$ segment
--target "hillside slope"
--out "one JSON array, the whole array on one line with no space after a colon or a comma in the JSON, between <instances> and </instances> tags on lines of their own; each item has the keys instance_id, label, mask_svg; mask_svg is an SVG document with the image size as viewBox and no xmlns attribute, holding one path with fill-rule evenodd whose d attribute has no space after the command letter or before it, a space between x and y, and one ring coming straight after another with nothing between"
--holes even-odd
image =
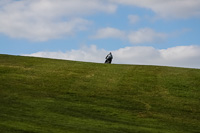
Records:
<instances>
[{"instance_id":1,"label":"hillside slope","mask_svg":"<svg viewBox=\"0 0 200 133\"><path fill-rule=\"evenodd\" d=\"M47 133L51 132L60 133L72 132L99 133L121 133L125 132L158 133L196 133L200 131L200 69L193 69L153 66L126 65L100 64L79 62L49 59L26 57L4 55L0 55L0 133L19 132L41 132Z\"/></svg>"}]
</instances>

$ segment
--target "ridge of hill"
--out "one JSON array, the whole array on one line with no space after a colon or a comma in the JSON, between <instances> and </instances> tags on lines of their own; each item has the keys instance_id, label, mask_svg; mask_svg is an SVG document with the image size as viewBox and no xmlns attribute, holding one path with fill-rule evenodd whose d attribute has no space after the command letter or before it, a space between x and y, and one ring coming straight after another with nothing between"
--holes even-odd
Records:
<instances>
[{"instance_id":1,"label":"ridge of hill","mask_svg":"<svg viewBox=\"0 0 200 133\"><path fill-rule=\"evenodd\" d=\"M200 131L200 70L196 69L156 66L128 65L102 64L81 62L40 58L4 55L0 55L0 133L23 132L30 132L34 133L39 132L43 133L52 132L58 133L75 132L88 133L92 132L99 133L162 133L196 133Z\"/></svg>"}]
</instances>

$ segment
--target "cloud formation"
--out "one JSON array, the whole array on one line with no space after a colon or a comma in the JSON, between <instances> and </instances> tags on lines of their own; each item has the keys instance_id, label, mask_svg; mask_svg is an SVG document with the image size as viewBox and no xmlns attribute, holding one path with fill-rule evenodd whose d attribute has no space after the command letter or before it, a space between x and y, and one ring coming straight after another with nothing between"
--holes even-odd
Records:
<instances>
[{"instance_id":1,"label":"cloud formation","mask_svg":"<svg viewBox=\"0 0 200 133\"><path fill-rule=\"evenodd\" d=\"M140 17L136 15L129 15L128 18L130 23L133 24L134 24L140 21Z\"/></svg>"},{"instance_id":2,"label":"cloud formation","mask_svg":"<svg viewBox=\"0 0 200 133\"><path fill-rule=\"evenodd\" d=\"M132 44L152 43L159 43L165 41L168 36L167 34L159 32L157 32L150 28L143 28L136 31L131 31L131 32L119 30L120 29L109 27L105 28L104 28L97 30L96 34L93 36L91 37L94 39L102 39L113 38L127 40Z\"/></svg>"},{"instance_id":3,"label":"cloud formation","mask_svg":"<svg viewBox=\"0 0 200 133\"><path fill-rule=\"evenodd\" d=\"M97 12L114 13L117 7L113 4L105 3L99 0L55 0L22 0L18 1L14 0L8 0L6 1L4 0L0 2L0 32L1 32L11 37L16 38L25 38L30 40L43 41L50 39L58 38L64 36L68 36L72 35L76 32L87 29L88 25L92 22L82 18L82 16L92 14Z\"/></svg>"},{"instance_id":4,"label":"cloud formation","mask_svg":"<svg viewBox=\"0 0 200 133\"><path fill-rule=\"evenodd\" d=\"M91 47L84 46L80 49L78 50L74 50L68 51L64 53L65 52L39 52L31 54L25 54L22 56L28 56L39 57L50 58L59 59L70 60L81 61L92 62L96 62L101 63L99 62L104 62L104 57L107 53L107 51L103 49L96 49L98 48L94 45L89 46Z\"/></svg>"},{"instance_id":5,"label":"cloud formation","mask_svg":"<svg viewBox=\"0 0 200 133\"><path fill-rule=\"evenodd\" d=\"M129 47L118 49L120 50L113 51L116 59L116 62L121 64L137 64L152 65L171 66L183 67L194 68L200 68L200 64L198 61L200 57L200 46L190 45L192 46L178 46L166 49L156 49L152 47Z\"/></svg>"},{"instance_id":6,"label":"cloud formation","mask_svg":"<svg viewBox=\"0 0 200 133\"><path fill-rule=\"evenodd\" d=\"M148 28L143 28L137 31L132 31L128 36L129 41L133 44L149 43L158 43L163 41L167 38L167 34L157 32L152 29Z\"/></svg>"},{"instance_id":7,"label":"cloud formation","mask_svg":"<svg viewBox=\"0 0 200 133\"><path fill-rule=\"evenodd\" d=\"M178 46L166 49L156 49L152 47L144 47L140 46L134 47L128 47L117 49L119 50L112 51L114 57L113 62L113 63L118 64L132 64L151 65L172 66L181 67L196 68L200 68L200 64L199 60L200 56L200 46L192 45L190 46ZM89 47L86 46L78 50L73 50L65 52L39 52L23 56L27 56L42 57L49 58L61 59L70 60L83 61L90 62L103 63L105 56L111 51L107 51L103 49L98 49L94 44Z\"/></svg>"},{"instance_id":8,"label":"cloud formation","mask_svg":"<svg viewBox=\"0 0 200 133\"><path fill-rule=\"evenodd\" d=\"M149 9L156 13L159 17L167 19L174 19L196 17L200 17L200 0L136 0L55 0L0 0L0 32L14 38L24 38L29 40L42 41L63 37L67 37L75 34L80 31L85 30L89 27L92 22L87 19L82 18L87 15L91 15L97 13L115 13L119 5L130 5L139 7ZM106 29L106 31L98 31L108 33L108 30L111 32L106 36L116 37L122 33L113 29ZM129 15L129 22L134 24L139 21L138 17L134 15ZM104 38L103 34L95 37ZM116 34L112 34L114 30L116 31ZM131 38L131 42L136 42L132 40Z\"/></svg>"},{"instance_id":9,"label":"cloud formation","mask_svg":"<svg viewBox=\"0 0 200 133\"><path fill-rule=\"evenodd\" d=\"M129 5L136 6L144 8L150 9L154 12L160 17L167 19L182 18L196 17L200 17L200 1L198 0L108 0L118 4Z\"/></svg>"},{"instance_id":10,"label":"cloud formation","mask_svg":"<svg viewBox=\"0 0 200 133\"><path fill-rule=\"evenodd\" d=\"M92 38L97 39L113 38L117 38L122 39L125 37L125 32L115 28L110 27L106 27L106 28L99 29L95 35L93 36L92 37Z\"/></svg>"}]
</instances>

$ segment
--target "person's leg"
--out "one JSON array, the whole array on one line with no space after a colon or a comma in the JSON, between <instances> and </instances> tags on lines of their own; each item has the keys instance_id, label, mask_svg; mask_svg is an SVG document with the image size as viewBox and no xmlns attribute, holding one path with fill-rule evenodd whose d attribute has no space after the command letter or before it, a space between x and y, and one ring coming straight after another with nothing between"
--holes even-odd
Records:
<instances>
[{"instance_id":1,"label":"person's leg","mask_svg":"<svg viewBox=\"0 0 200 133\"><path fill-rule=\"evenodd\" d=\"M111 64L112 60L113 59L109 59L109 63Z\"/></svg>"},{"instance_id":2,"label":"person's leg","mask_svg":"<svg viewBox=\"0 0 200 133\"><path fill-rule=\"evenodd\" d=\"M109 63L111 64L112 60L113 59L109 59Z\"/></svg>"}]
</instances>

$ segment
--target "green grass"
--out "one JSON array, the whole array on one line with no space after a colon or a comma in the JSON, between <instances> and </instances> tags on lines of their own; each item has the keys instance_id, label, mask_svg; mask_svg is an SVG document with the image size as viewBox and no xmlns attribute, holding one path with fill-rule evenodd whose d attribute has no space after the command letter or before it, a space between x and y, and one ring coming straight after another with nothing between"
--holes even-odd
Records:
<instances>
[{"instance_id":1,"label":"green grass","mask_svg":"<svg viewBox=\"0 0 200 133\"><path fill-rule=\"evenodd\" d=\"M23 132L34 133L38 132L45 133L77 133L141 133L196 133L200 132L200 69L193 69L169 67L151 66L129 65L101 64L69 61L26 57L4 55L0 55L0 133Z\"/></svg>"}]
</instances>

